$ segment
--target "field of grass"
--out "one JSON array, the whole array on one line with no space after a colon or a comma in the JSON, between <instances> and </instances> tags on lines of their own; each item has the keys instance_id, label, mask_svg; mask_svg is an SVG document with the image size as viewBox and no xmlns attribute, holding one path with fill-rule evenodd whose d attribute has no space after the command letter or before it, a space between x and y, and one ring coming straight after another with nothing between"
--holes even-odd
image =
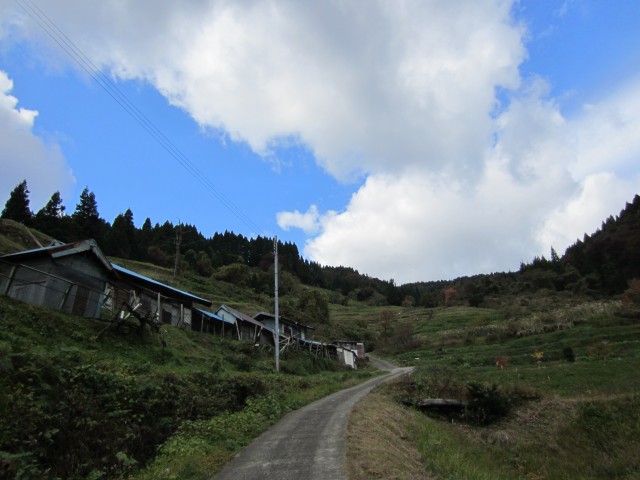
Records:
<instances>
[{"instance_id":1,"label":"field of grass","mask_svg":"<svg viewBox=\"0 0 640 480\"><path fill-rule=\"evenodd\" d=\"M383 346L399 364L417 366L412 376L394 385L381 388L389 404L398 405L400 399L448 398L471 401L470 384L480 385L482 414L500 406L501 413L490 421L476 421L485 417L471 416L472 403L465 412L431 415L421 414L405 434L421 452L424 474L447 479L640 479L640 399L640 320L621 315L619 302L584 301L569 304L549 303L543 308L521 308L514 311L462 307L396 310L393 325L396 330L411 324L411 343ZM361 435L377 435L375 431L364 431ZM383 468L374 461L371 469Z\"/></svg>"}]
</instances>

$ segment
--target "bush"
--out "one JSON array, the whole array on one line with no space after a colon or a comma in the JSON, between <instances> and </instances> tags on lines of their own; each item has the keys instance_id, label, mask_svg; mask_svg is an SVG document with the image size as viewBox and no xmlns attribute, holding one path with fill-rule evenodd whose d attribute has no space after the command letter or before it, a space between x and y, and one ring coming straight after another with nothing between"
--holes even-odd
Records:
<instances>
[{"instance_id":1,"label":"bush","mask_svg":"<svg viewBox=\"0 0 640 480\"><path fill-rule=\"evenodd\" d=\"M495 383L490 388L480 383L469 383L467 387L468 406L464 417L471 422L480 425L488 425L506 416L510 410L510 399L500 391Z\"/></svg>"},{"instance_id":2,"label":"bush","mask_svg":"<svg viewBox=\"0 0 640 480\"><path fill-rule=\"evenodd\" d=\"M575 362L575 355L573 349L570 347L564 347L562 351L563 357L567 362Z\"/></svg>"}]
</instances>

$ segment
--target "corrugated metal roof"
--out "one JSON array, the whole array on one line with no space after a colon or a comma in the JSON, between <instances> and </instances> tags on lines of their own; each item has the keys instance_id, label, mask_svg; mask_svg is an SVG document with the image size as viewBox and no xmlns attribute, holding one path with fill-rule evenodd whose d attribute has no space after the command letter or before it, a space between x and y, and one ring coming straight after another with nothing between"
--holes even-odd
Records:
<instances>
[{"instance_id":1,"label":"corrugated metal roof","mask_svg":"<svg viewBox=\"0 0 640 480\"><path fill-rule=\"evenodd\" d=\"M279 316L279 321L300 327L302 327L315 330L315 327L303 324L294 320L289 319L280 315ZM275 314L267 312L257 312L253 318L257 320L260 316L271 318L275 320Z\"/></svg>"},{"instance_id":2,"label":"corrugated metal roof","mask_svg":"<svg viewBox=\"0 0 640 480\"><path fill-rule=\"evenodd\" d=\"M265 325L246 314L245 314L223 304L218 311L221 309L226 311L240 320L253 324L262 328L266 328Z\"/></svg>"},{"instance_id":3,"label":"corrugated metal roof","mask_svg":"<svg viewBox=\"0 0 640 480\"><path fill-rule=\"evenodd\" d=\"M110 263L116 271L125 275L155 286L158 286L165 290L191 299L197 302L208 306L212 306L212 302L187 292L180 290L147 277L127 269L114 263Z\"/></svg>"},{"instance_id":4,"label":"corrugated metal roof","mask_svg":"<svg viewBox=\"0 0 640 480\"><path fill-rule=\"evenodd\" d=\"M97 245L96 241L92 239L64 244L56 244L45 247L27 250L5 255L1 257L7 259L30 257L36 257L45 254L55 258L70 255L87 251L91 251L108 272L112 270L112 265Z\"/></svg>"},{"instance_id":5,"label":"corrugated metal roof","mask_svg":"<svg viewBox=\"0 0 640 480\"><path fill-rule=\"evenodd\" d=\"M222 321L229 324L234 324L234 322L224 318L214 313L200 309L196 308L192 309L200 313L205 316L209 317L219 321Z\"/></svg>"},{"instance_id":6,"label":"corrugated metal roof","mask_svg":"<svg viewBox=\"0 0 640 480\"><path fill-rule=\"evenodd\" d=\"M57 244L35 249L27 250L10 254L4 255L1 258L8 260L16 260L24 258L37 257L45 255L55 258L90 251L104 267L109 272L115 271L126 278L134 280L145 284L151 288L153 287L160 288L160 293L164 293L165 296L182 297L207 306L211 306L213 302L184 291L180 290L147 277L125 268L109 261L99 248L95 240L90 239L66 244Z\"/></svg>"}]
</instances>

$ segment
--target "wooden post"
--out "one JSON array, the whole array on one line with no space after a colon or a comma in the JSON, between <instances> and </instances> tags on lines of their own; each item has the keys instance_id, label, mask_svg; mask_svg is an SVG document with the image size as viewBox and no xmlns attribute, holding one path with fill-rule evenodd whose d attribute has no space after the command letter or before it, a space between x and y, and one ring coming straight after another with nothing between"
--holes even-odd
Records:
<instances>
[{"instance_id":1,"label":"wooden post","mask_svg":"<svg viewBox=\"0 0 640 480\"><path fill-rule=\"evenodd\" d=\"M68 298L70 292L74 285L75 284L70 283L68 287L64 293L59 309L59 310L63 311L64 307L65 304Z\"/></svg>"},{"instance_id":2,"label":"wooden post","mask_svg":"<svg viewBox=\"0 0 640 480\"><path fill-rule=\"evenodd\" d=\"M275 368L276 372L279 372L279 355L280 351L279 344L279 303L278 280L278 242L277 235L274 239L274 276L275 298L275 315L274 336L275 358Z\"/></svg>"},{"instance_id":3,"label":"wooden post","mask_svg":"<svg viewBox=\"0 0 640 480\"><path fill-rule=\"evenodd\" d=\"M3 294L8 295L12 284L17 267L18 266L14 265L11 268L8 278L7 284L5 289L4 290Z\"/></svg>"}]
</instances>

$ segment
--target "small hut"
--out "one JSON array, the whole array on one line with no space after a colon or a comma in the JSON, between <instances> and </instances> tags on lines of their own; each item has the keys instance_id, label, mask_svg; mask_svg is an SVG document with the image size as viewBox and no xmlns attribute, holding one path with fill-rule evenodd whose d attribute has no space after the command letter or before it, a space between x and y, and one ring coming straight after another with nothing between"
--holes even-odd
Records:
<instances>
[{"instance_id":1,"label":"small hut","mask_svg":"<svg viewBox=\"0 0 640 480\"><path fill-rule=\"evenodd\" d=\"M216 314L225 321L235 325L236 333L236 338L240 340L249 340L255 343L259 342L262 332L265 327L262 323L247 315L232 308L225 305L221 305Z\"/></svg>"},{"instance_id":2,"label":"small hut","mask_svg":"<svg viewBox=\"0 0 640 480\"><path fill-rule=\"evenodd\" d=\"M279 315L279 328L280 334L289 337L302 340L307 340L310 336L310 330L314 330L314 327L303 324ZM253 318L263 324L268 329L275 332L275 315L267 312L258 312Z\"/></svg>"}]
</instances>

